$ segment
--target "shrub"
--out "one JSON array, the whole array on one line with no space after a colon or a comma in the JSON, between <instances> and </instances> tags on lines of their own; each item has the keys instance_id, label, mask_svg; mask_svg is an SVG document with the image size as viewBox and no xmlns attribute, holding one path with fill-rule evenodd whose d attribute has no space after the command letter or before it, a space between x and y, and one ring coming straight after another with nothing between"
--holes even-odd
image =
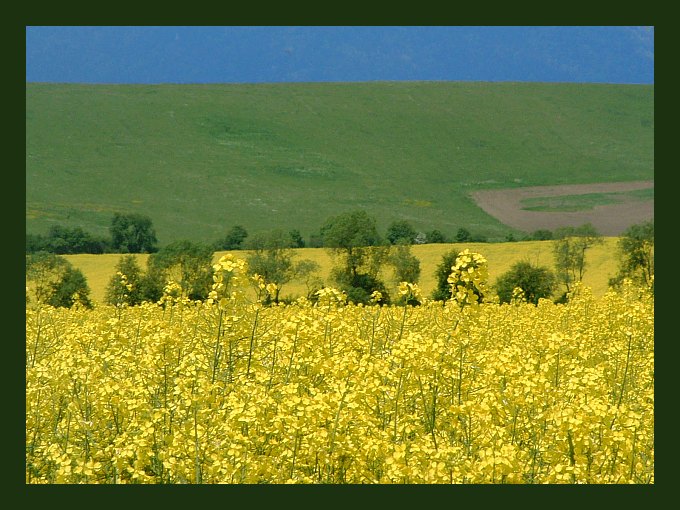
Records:
<instances>
[{"instance_id":1,"label":"shrub","mask_svg":"<svg viewBox=\"0 0 680 510\"><path fill-rule=\"evenodd\" d=\"M47 304L56 307L64 307L69 308L77 303L88 308L92 308L92 303L89 297L90 290L88 286L86 278L81 270L69 266L58 281L52 284L52 291L47 300Z\"/></svg>"},{"instance_id":2,"label":"shrub","mask_svg":"<svg viewBox=\"0 0 680 510\"><path fill-rule=\"evenodd\" d=\"M451 286L448 282L449 276L455 263L458 253L457 249L453 249L443 255L440 263L437 267L434 274L436 282L436 287L431 295L433 300L442 301L446 301L452 298Z\"/></svg>"},{"instance_id":3,"label":"shrub","mask_svg":"<svg viewBox=\"0 0 680 510\"><path fill-rule=\"evenodd\" d=\"M110 279L106 289L105 300L106 303L116 305L124 303L130 305L136 305L141 303L144 299L141 270L134 255L125 255L120 258L116 266L116 272Z\"/></svg>"},{"instance_id":4,"label":"shrub","mask_svg":"<svg viewBox=\"0 0 680 510\"><path fill-rule=\"evenodd\" d=\"M386 237L392 245L402 242L408 244L414 244L417 235L416 231L408 221L404 220L400 220L392 222L387 231Z\"/></svg>"},{"instance_id":5,"label":"shrub","mask_svg":"<svg viewBox=\"0 0 680 510\"><path fill-rule=\"evenodd\" d=\"M511 302L515 296L515 289L520 288L523 293L523 300L537 305L539 298L547 298L551 297L556 287L556 276L549 268L535 266L525 260L514 264L511 269L499 277L495 286L500 302L505 303Z\"/></svg>"}]
</instances>

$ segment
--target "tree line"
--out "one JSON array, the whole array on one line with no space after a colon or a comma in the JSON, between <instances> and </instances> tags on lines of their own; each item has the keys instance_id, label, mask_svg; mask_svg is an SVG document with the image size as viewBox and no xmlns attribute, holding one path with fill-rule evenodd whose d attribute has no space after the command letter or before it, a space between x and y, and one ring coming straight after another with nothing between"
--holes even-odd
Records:
<instances>
[{"instance_id":1,"label":"tree line","mask_svg":"<svg viewBox=\"0 0 680 510\"><path fill-rule=\"evenodd\" d=\"M99 236L86 232L80 227L69 228L59 225L54 225L49 228L46 235L36 234L26 234L26 253L47 252L57 254L84 254L121 253L152 253L158 250L158 240L151 219L145 215L133 213L128 214L114 213L109 229L109 236Z\"/></svg>"},{"instance_id":2,"label":"tree line","mask_svg":"<svg viewBox=\"0 0 680 510\"><path fill-rule=\"evenodd\" d=\"M158 239L151 218L143 214L131 213L115 213L108 229L109 236L91 234L80 227L67 227L59 224L51 226L45 234L26 234L26 253L48 252L62 255L67 254L140 253L153 253L159 250ZM394 245L404 241L410 244L426 244L460 242L488 242L485 236L471 233L467 228L460 227L452 237L437 229L430 230L426 232L418 231L406 220L398 220L390 224L384 238ZM222 236L210 244L215 251L226 251L246 249L249 233L243 225L234 225ZM319 232L311 234L307 243L298 229L292 229L287 232L294 248L313 247L325 247L324 234L325 224ZM541 240L553 238L553 233L548 230L538 230L534 233L523 235L522 240ZM517 240L512 234L507 234L505 241Z\"/></svg>"},{"instance_id":3,"label":"tree line","mask_svg":"<svg viewBox=\"0 0 680 510\"><path fill-rule=\"evenodd\" d=\"M420 261L410 252L418 233L405 221L393 222L384 237L380 235L374 218L365 211L357 210L328 218L320 229L322 243L332 256L333 262L329 283L346 294L348 301L355 303L419 304L413 295L392 295L389 285L401 282L418 283L420 276ZM146 270L142 270L129 248L140 248L146 238L130 227L130 223L120 222L124 235L119 238L119 246L124 246L128 254L121 257L106 290L106 303L135 305L145 301L157 302L167 291L166 286L170 280L176 285L176 291L192 300L207 299L212 283L212 260L216 245L187 241L177 241L154 251L148 257ZM563 303L583 277L586 270L586 251L603 240L591 224L569 227L552 231L554 268L540 267L526 260L516 263L494 283L494 289L501 303L520 299L536 304L540 298L548 299L561 292L555 300ZM273 230L249 236L242 227L234 227L221 242L220 247L235 245L249 249L246 258L252 275L274 285L267 288L265 303L279 303L282 299L281 290L293 279L305 282L308 299L313 300L325 282L319 277L319 265L308 259L298 260L301 237L298 231ZM71 306L76 302L91 307L85 276L57 254L43 252L27 253L27 280L34 283L34 299L57 306ZM619 272L609 282L612 287L620 286L626 278L653 288L653 257L654 237L653 222L648 222L628 228L619 242ZM454 249L444 255L435 272L437 285L430 297L435 300L448 300L451 296L451 269L460 253ZM393 270L393 282L385 282L381 276L386 265Z\"/></svg>"}]
</instances>

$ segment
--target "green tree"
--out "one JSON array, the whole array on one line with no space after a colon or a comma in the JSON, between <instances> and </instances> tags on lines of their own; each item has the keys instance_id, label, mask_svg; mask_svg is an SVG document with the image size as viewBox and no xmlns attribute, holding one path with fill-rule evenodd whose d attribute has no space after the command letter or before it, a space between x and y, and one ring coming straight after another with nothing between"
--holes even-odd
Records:
<instances>
[{"instance_id":1,"label":"green tree","mask_svg":"<svg viewBox=\"0 0 680 510\"><path fill-rule=\"evenodd\" d=\"M277 287L274 295L269 298L278 304L281 288L295 276L295 267L293 260L295 254L292 248L293 240L290 234L280 230L273 230L268 232L257 233L249 240L248 247L251 251L247 258L250 273L261 275L267 283L274 283Z\"/></svg>"},{"instance_id":2,"label":"green tree","mask_svg":"<svg viewBox=\"0 0 680 510\"><path fill-rule=\"evenodd\" d=\"M457 230L455 241L460 242L470 242L472 237L470 231L465 228L462 227Z\"/></svg>"},{"instance_id":3,"label":"green tree","mask_svg":"<svg viewBox=\"0 0 680 510\"><path fill-rule=\"evenodd\" d=\"M111 241L113 249L123 253L152 253L157 251L157 240L155 231L152 225L151 219L147 216L135 213L127 214L115 213L110 227Z\"/></svg>"},{"instance_id":4,"label":"green tree","mask_svg":"<svg viewBox=\"0 0 680 510\"><path fill-rule=\"evenodd\" d=\"M426 243L446 243L447 241L446 236L440 231L436 229L426 232Z\"/></svg>"},{"instance_id":5,"label":"green tree","mask_svg":"<svg viewBox=\"0 0 680 510\"><path fill-rule=\"evenodd\" d=\"M84 231L79 227L69 228L59 225L53 225L45 236L38 234L26 234L26 253L34 253L39 251L43 251L58 254L72 254L85 253L98 254L110 251L110 241L103 237L98 237Z\"/></svg>"},{"instance_id":6,"label":"green tree","mask_svg":"<svg viewBox=\"0 0 680 510\"><path fill-rule=\"evenodd\" d=\"M499 277L495 285L498 296L501 303L511 302L513 298L513 291L518 287L522 289L525 300L530 303L537 304L540 298L547 298L551 297L557 285L556 275L549 268L532 265L531 262L521 261L516 263L505 273Z\"/></svg>"},{"instance_id":7,"label":"green tree","mask_svg":"<svg viewBox=\"0 0 680 510\"><path fill-rule=\"evenodd\" d=\"M248 233L244 227L239 225L235 225L227 232L226 236L219 240L214 244L214 248L216 251L229 250L239 250L243 248L244 241L248 237Z\"/></svg>"},{"instance_id":8,"label":"green tree","mask_svg":"<svg viewBox=\"0 0 680 510\"><path fill-rule=\"evenodd\" d=\"M554 235L556 239L553 245L553 250L557 279L561 283L565 286L567 293L571 292L574 284L582 281L586 266L585 254L588 249L597 244L601 244L603 240L594 227L590 224L585 224L578 227L565 227L555 230Z\"/></svg>"},{"instance_id":9,"label":"green tree","mask_svg":"<svg viewBox=\"0 0 680 510\"><path fill-rule=\"evenodd\" d=\"M143 285L146 299L152 299L157 295L159 287L162 289L170 279L180 285L183 295L196 301L206 299L211 288L212 282L212 262L213 252L210 246L185 240L180 240L167 245L157 252L149 256L147 263L147 277Z\"/></svg>"},{"instance_id":10,"label":"green tree","mask_svg":"<svg viewBox=\"0 0 680 510\"><path fill-rule=\"evenodd\" d=\"M317 262L309 259L303 259L295 263L294 270L295 278L304 282L307 290L307 299L312 298L315 292L322 288L323 282L319 276L320 266Z\"/></svg>"},{"instance_id":11,"label":"green tree","mask_svg":"<svg viewBox=\"0 0 680 510\"><path fill-rule=\"evenodd\" d=\"M116 272L110 279L106 289L105 300L106 303L116 305L124 303L130 305L139 305L144 299L143 288L142 283L143 277L141 269L134 255L125 255L120 258L115 268Z\"/></svg>"},{"instance_id":12,"label":"green tree","mask_svg":"<svg viewBox=\"0 0 680 510\"><path fill-rule=\"evenodd\" d=\"M146 270L141 277L139 284L140 293L142 301L158 302L162 297L164 293L164 288L167 283L165 270L159 267L148 260Z\"/></svg>"},{"instance_id":13,"label":"green tree","mask_svg":"<svg viewBox=\"0 0 680 510\"><path fill-rule=\"evenodd\" d=\"M402 242L393 247L388 259L394 270L394 280L396 284L401 282L418 283L421 271L419 259L412 254L410 245Z\"/></svg>"},{"instance_id":14,"label":"green tree","mask_svg":"<svg viewBox=\"0 0 680 510\"><path fill-rule=\"evenodd\" d=\"M389 250L383 243L377 231L375 219L371 217L363 210L357 210L329 218L321 229L324 242L324 246L328 248L336 259L336 265L331 273L332 279L347 293L349 301L364 303L369 302L372 291L380 291L387 301L388 294L383 283L378 276L380 269L384 263Z\"/></svg>"},{"instance_id":15,"label":"green tree","mask_svg":"<svg viewBox=\"0 0 680 510\"><path fill-rule=\"evenodd\" d=\"M535 240L552 240L553 238L553 233L551 230L545 229L539 229L535 231L530 235L530 239Z\"/></svg>"},{"instance_id":16,"label":"green tree","mask_svg":"<svg viewBox=\"0 0 680 510\"><path fill-rule=\"evenodd\" d=\"M639 224L633 225L626 230L618 242L619 269L617 275L609 280L609 285L617 289L626 277L637 284L654 289L654 225L653 220Z\"/></svg>"},{"instance_id":17,"label":"green tree","mask_svg":"<svg viewBox=\"0 0 680 510\"><path fill-rule=\"evenodd\" d=\"M48 252L38 252L26 255L26 274L27 286L32 288L34 300L38 302L46 303L49 299L54 289L54 284L60 281L64 273L71 265L64 257Z\"/></svg>"},{"instance_id":18,"label":"green tree","mask_svg":"<svg viewBox=\"0 0 680 510\"><path fill-rule=\"evenodd\" d=\"M431 295L433 300L440 301L446 301L452 298L451 286L447 280L452 272L452 268L454 265L459 253L456 249L452 249L444 254L434 273L436 284L435 288Z\"/></svg>"},{"instance_id":19,"label":"green tree","mask_svg":"<svg viewBox=\"0 0 680 510\"><path fill-rule=\"evenodd\" d=\"M295 248L304 248L305 246L305 242L299 230L297 229L292 229L289 233L290 236L292 241L292 247Z\"/></svg>"},{"instance_id":20,"label":"green tree","mask_svg":"<svg viewBox=\"0 0 680 510\"><path fill-rule=\"evenodd\" d=\"M108 241L103 238L98 238L86 232L80 227L69 228L59 225L54 225L50 227L47 235L46 244L48 250L54 253L61 254L72 254L85 253L100 254L105 252L107 247Z\"/></svg>"},{"instance_id":21,"label":"green tree","mask_svg":"<svg viewBox=\"0 0 680 510\"><path fill-rule=\"evenodd\" d=\"M69 308L78 303L88 308L92 308L93 306L89 296L90 292L86 278L81 270L69 266L64 272L59 280L51 284L51 291L47 301L48 304L55 307L64 307Z\"/></svg>"},{"instance_id":22,"label":"green tree","mask_svg":"<svg viewBox=\"0 0 680 510\"><path fill-rule=\"evenodd\" d=\"M386 238L393 245L400 243L413 244L417 235L417 232L409 222L405 220L399 220L391 223L387 230Z\"/></svg>"}]
</instances>

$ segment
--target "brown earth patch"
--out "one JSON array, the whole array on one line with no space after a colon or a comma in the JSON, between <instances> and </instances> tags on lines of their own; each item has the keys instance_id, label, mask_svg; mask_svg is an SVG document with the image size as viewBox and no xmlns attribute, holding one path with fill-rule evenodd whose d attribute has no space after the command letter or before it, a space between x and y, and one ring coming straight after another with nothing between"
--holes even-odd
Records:
<instances>
[{"instance_id":1,"label":"brown earth patch","mask_svg":"<svg viewBox=\"0 0 680 510\"><path fill-rule=\"evenodd\" d=\"M530 232L540 229L553 229L569 226L579 226L585 223L591 223L603 236L618 236L631 225L654 219L654 201L627 200L622 203L596 206L590 210L571 212L534 211L522 210L521 200L529 198L602 193L623 192L654 187L654 180L644 181L574 185L545 186L479 191L471 193L472 197L483 210L507 225L526 232Z\"/></svg>"}]
</instances>

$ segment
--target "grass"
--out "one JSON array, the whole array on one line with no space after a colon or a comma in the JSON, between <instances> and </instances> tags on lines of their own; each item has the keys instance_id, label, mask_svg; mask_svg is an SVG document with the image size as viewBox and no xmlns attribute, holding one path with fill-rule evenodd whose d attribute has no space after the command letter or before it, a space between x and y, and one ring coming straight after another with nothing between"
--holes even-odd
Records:
<instances>
[{"instance_id":1,"label":"grass","mask_svg":"<svg viewBox=\"0 0 680 510\"><path fill-rule=\"evenodd\" d=\"M429 295L436 286L434 275L436 267L441 261L443 254L454 248L461 252L466 248L481 253L487 258L489 267L489 277L491 284L502 274L508 271L515 262L526 260L534 264L553 268L552 241L523 241L508 243L470 243L415 245L411 252L421 261L421 276L419 284L425 295ZM594 295L601 296L606 293L608 279L616 273L617 261L615 257L617 238L604 238L604 243L593 247L586 252L586 270L583 283L591 288ZM65 256L75 267L82 270L86 277L91 290L91 297L95 303L103 303L107 284L116 271L115 267L121 256L117 254L104 254L102 255L69 255ZM296 250L296 260L311 259L320 265L320 277L330 285L328 277L333 264L332 258L326 249L318 248L303 248ZM293 281L283 287L282 296L300 296L306 294L305 282ZM386 270L382 275L390 288L396 287L390 271ZM136 256L141 267L145 269L148 255L140 254ZM234 255L244 258L247 252L237 250ZM215 252L214 260L228 252Z\"/></svg>"},{"instance_id":2,"label":"grass","mask_svg":"<svg viewBox=\"0 0 680 510\"><path fill-rule=\"evenodd\" d=\"M275 228L298 228L305 238L317 231L327 217L361 207L375 216L381 230L397 219L409 220L418 230L438 229L452 237L460 226L492 240L503 240L512 230L477 207L467 194L478 189L654 179L654 87L643 85L440 82L373 82L235 85L120 85L26 84L26 228L29 233L44 233L54 223L81 227L95 234L105 235L114 211L141 213L151 216L162 245L178 239L212 242L238 223L251 232Z\"/></svg>"},{"instance_id":3,"label":"grass","mask_svg":"<svg viewBox=\"0 0 680 510\"><path fill-rule=\"evenodd\" d=\"M522 209L532 211L555 212L569 212L586 210L590 210L597 206L622 203L625 201L645 201L654 199L654 188L644 188L646 189L634 190L623 192L599 193L592 193L576 195L566 195L542 197L532 197L521 200Z\"/></svg>"}]
</instances>

